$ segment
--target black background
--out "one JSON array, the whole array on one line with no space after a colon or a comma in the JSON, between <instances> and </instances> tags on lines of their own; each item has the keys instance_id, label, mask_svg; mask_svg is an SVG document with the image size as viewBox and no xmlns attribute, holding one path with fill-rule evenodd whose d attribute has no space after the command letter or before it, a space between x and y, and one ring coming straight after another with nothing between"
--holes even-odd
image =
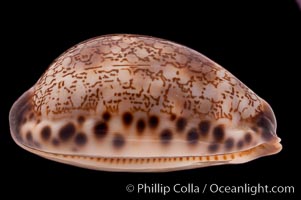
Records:
<instances>
[{"instance_id":1,"label":"black background","mask_svg":"<svg viewBox=\"0 0 301 200\"><path fill-rule=\"evenodd\" d=\"M45 196L56 198L66 197L70 199L81 196L85 199L98 199L117 198L142 199L151 195L147 194L127 193L125 189L126 184L151 183L159 183L171 186L177 183L183 184L192 183L199 185L216 183L222 185L262 184L275 185L294 185L296 194L243 195L233 194L172 194L165 197L161 194L153 195L158 199L168 198L183 199L193 198L198 199L250 198L263 199L296 199L300 191L300 167L297 163L300 159L298 142L300 133L300 100L297 96L300 92L300 80L297 70L300 66L300 52L301 28L300 12L294 1L272 1L264 3L251 1L243 3L215 3L209 4L173 3L168 6L148 2L130 5L114 2L114 5L97 5L87 2L78 3L76 7L46 4L36 5L12 5L7 7L8 14L2 17L2 40L1 93L0 150L1 154L0 167L0 180L5 185L0 188L1 193L35 199ZM278 155L262 158L245 164L220 166L168 173L114 173L82 169L46 160L23 150L14 143L9 134L8 115L10 107L17 98L34 84L52 61L65 50L79 42L92 37L112 33L128 33L149 35L166 39L188 46L202 53L223 66L269 103L275 111L278 123L278 135L282 138L283 150Z\"/></svg>"}]
</instances>

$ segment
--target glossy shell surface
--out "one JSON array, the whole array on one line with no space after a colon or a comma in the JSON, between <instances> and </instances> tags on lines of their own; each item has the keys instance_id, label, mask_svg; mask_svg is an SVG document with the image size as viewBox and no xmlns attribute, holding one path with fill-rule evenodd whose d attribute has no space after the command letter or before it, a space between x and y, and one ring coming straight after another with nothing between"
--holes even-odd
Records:
<instances>
[{"instance_id":1,"label":"glossy shell surface","mask_svg":"<svg viewBox=\"0 0 301 200\"><path fill-rule=\"evenodd\" d=\"M12 137L18 145L31 152L46 158L64 163L92 169L112 171L169 171L235 163L243 163L260 157L277 153L281 150L280 140L276 134L276 122L274 114L270 106L229 72L222 67L198 52L181 45L162 39L146 36L119 34L121 35L108 35L90 39L72 47L55 60L32 88L25 92L13 105L9 116Z\"/></svg>"}]
</instances>

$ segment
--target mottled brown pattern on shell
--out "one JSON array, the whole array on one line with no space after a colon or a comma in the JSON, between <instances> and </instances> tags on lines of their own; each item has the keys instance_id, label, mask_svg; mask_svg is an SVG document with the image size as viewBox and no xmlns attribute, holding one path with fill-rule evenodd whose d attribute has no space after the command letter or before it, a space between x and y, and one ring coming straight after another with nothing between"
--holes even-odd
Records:
<instances>
[{"instance_id":1,"label":"mottled brown pattern on shell","mask_svg":"<svg viewBox=\"0 0 301 200\"><path fill-rule=\"evenodd\" d=\"M120 113L120 109L126 105L129 111L142 111L150 113L154 110L169 114L179 114L184 113L200 117L208 116L215 119L224 118L232 119L234 113L238 113L243 119L255 116L260 109L260 101L257 96L227 71L204 56L184 46L160 39L146 36L128 35L109 35L88 40L81 43L68 50L57 59L40 79L34 89L34 108L36 112L44 116L57 117L80 110L84 112L101 112L102 108L112 113ZM107 98L108 92L112 93L115 98ZM231 102L228 106L223 106L223 102ZM172 94L177 94L177 99L172 98ZM212 91L219 91L213 94Z\"/></svg>"},{"instance_id":2,"label":"mottled brown pattern on shell","mask_svg":"<svg viewBox=\"0 0 301 200\"><path fill-rule=\"evenodd\" d=\"M226 70L201 54L184 46L153 37L130 35L108 35L84 41L68 50L56 59L35 85L23 95L14 105L10 114L10 124L13 137L20 146L39 155L47 157L51 154L62 155L57 161L85 167L94 169L131 171L142 170L135 165L139 163L163 163L168 160L182 161L186 160L203 161L192 166L199 167L218 164L209 162L219 160L223 158L231 160L245 156L242 160L233 162L244 162L259 157L276 153L281 150L280 140L276 135L276 122L274 114L269 105L261 99ZM97 165L88 162L103 159L108 161L113 166ZM160 171L165 169L160 165L150 165L148 170ZM133 166L119 167L119 163L124 163L127 158ZM248 157L244 152L249 150L254 149L254 157ZM169 166L171 170L179 170L178 166ZM191 162L181 169L192 167ZM69 163L68 157L75 159Z\"/></svg>"}]
</instances>

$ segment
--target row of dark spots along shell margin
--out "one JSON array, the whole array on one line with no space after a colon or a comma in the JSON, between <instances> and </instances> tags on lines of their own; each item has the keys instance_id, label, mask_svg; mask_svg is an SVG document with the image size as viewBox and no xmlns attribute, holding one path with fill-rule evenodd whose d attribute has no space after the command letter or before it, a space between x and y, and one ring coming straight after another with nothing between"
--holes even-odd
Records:
<instances>
[{"instance_id":1,"label":"row of dark spots along shell margin","mask_svg":"<svg viewBox=\"0 0 301 200\"><path fill-rule=\"evenodd\" d=\"M52 140L51 140L53 145L55 146L59 146L60 142L61 143L67 142L73 139L76 145L77 144L78 146L82 146L87 143L88 138L87 138L86 134L81 132L77 132L75 125L73 123L69 122L61 127L58 133L58 137L53 138L51 136L52 135L52 131L50 126L49 125L45 125L41 130L41 138L44 142L48 142L52 138Z\"/></svg>"},{"instance_id":2,"label":"row of dark spots along shell margin","mask_svg":"<svg viewBox=\"0 0 301 200\"><path fill-rule=\"evenodd\" d=\"M188 143L192 146L198 144L199 139L203 137L207 137L210 131L211 132L214 140L214 143L208 146L208 149L211 153L217 151L223 143L225 150L231 150L234 146L234 138L229 138L225 139L225 129L224 125L218 125L212 128L210 121L206 120L200 122L196 128L191 128L187 129L187 119L180 117L176 119L171 119L175 124L176 130L179 134L183 134L183 132L186 132L186 139ZM57 146L62 142L66 142L72 139L76 145L81 146L87 143L88 138L85 133L77 131L75 126L71 121L62 126L59 131L57 138L52 138L53 145ZM96 122L93 127L93 132L96 138L99 139L105 138L108 134L109 128L108 122L111 118L111 113L105 112L102 116L103 119ZM138 119L135 123L138 134L142 134L146 128L154 129L158 127L160 121L158 117L154 115L150 115L147 119L142 118ZM173 138L173 134L172 130L168 129L163 129L159 134L159 138L162 144L166 145L170 144L170 143ZM126 141L123 135L119 133L116 133L113 138L112 143L113 146L118 149L124 146ZM46 125L41 130L41 137L43 141L50 141L52 132L50 126ZM252 137L250 133L246 133L243 139L239 140L236 145L237 148L240 149L246 144L250 144L252 140ZM133 115L129 112L125 112L122 116L122 121L125 126L130 126L134 121ZM77 121L80 125L85 121L84 117L79 116ZM27 133L26 140L30 143L32 143L32 135Z\"/></svg>"},{"instance_id":3,"label":"row of dark spots along shell margin","mask_svg":"<svg viewBox=\"0 0 301 200\"><path fill-rule=\"evenodd\" d=\"M157 116L153 115L150 115L147 120L143 118L139 118L136 122L136 129L139 134L143 133L147 126L151 129L155 129L158 127L159 123L159 119ZM134 117L132 113L130 112L124 112L122 116L122 121L125 127L127 127L131 126L134 122Z\"/></svg>"},{"instance_id":4,"label":"row of dark spots along shell margin","mask_svg":"<svg viewBox=\"0 0 301 200\"><path fill-rule=\"evenodd\" d=\"M55 146L59 146L60 143L69 141L73 138L76 133L76 128L74 124L70 122L61 127L58 133L58 137L52 138L52 144ZM41 138L44 142L48 142L51 139L52 131L50 126L46 125L41 130Z\"/></svg>"},{"instance_id":5,"label":"row of dark spots along shell margin","mask_svg":"<svg viewBox=\"0 0 301 200\"><path fill-rule=\"evenodd\" d=\"M212 132L215 142L208 146L208 151L212 152L216 152L220 147L223 143L225 150L231 150L234 146L234 138L228 138L224 141L225 134L223 125L216 125L210 132L211 126L210 121L202 121L198 124L198 128L191 128L187 130L186 137L187 142L192 145L196 145L201 137L207 136L211 132ZM61 127L58 134L58 138L53 138L52 141L53 145L58 146L62 142L66 142L71 140L72 137L76 145L81 146L87 143L88 138L85 133L79 132L78 133L74 124L70 122ZM96 122L93 129L95 134L96 138L101 139L105 137L108 133L109 126L106 122L110 120L111 116L108 112L103 114L103 120ZM148 124L146 124L145 119L138 119L136 123L136 127L138 132L143 132L147 125L154 129L158 126L159 122L159 118L153 115L149 117ZM163 129L160 133L159 138L162 144L166 145L170 144L170 143L173 138L173 132L169 129ZM112 140L112 146L117 149L122 148L125 144L125 139L122 134L116 133ZM187 125L187 119L180 117L175 122L176 128L180 134L184 131ZM243 138L236 143L236 147L240 149L246 144L250 144L252 137L250 133L246 133ZM41 138L45 141L49 141L51 137L51 130L50 126L45 125L41 130ZM123 120L125 125L130 125L133 121L133 117L130 112L126 112L123 116ZM33 140L32 133L28 132L25 137L28 144L33 145L34 141ZM80 124L83 123L84 119L83 117L79 117L78 123Z\"/></svg>"},{"instance_id":6,"label":"row of dark spots along shell margin","mask_svg":"<svg viewBox=\"0 0 301 200\"><path fill-rule=\"evenodd\" d=\"M87 143L88 139L85 133L81 132L77 132L76 126L71 122L67 123L60 128L58 132L58 137L53 137L52 139L52 131L50 126L48 125L46 125L41 129L40 136L42 140L42 141L47 142L51 141L54 146L58 146L62 143L67 142L71 140L73 140L75 144L79 145L77 146L82 146ZM28 140L32 140L32 136L27 136L30 137Z\"/></svg>"},{"instance_id":7,"label":"row of dark spots along shell margin","mask_svg":"<svg viewBox=\"0 0 301 200\"><path fill-rule=\"evenodd\" d=\"M188 143L192 145L196 145L198 142L200 138L202 138L207 137L209 133L211 128L211 124L210 121L206 120L204 120L200 122L197 127L193 127L188 129L186 135L186 139ZM179 134L183 134L185 131L188 123L186 118L182 117L180 117L175 120L175 124L176 130ZM214 134L216 135L215 138L219 140L221 138L223 138L223 130L218 130L221 128L217 127L215 128L214 128L213 132L217 132ZM173 121L174 121L174 119L170 119Z\"/></svg>"},{"instance_id":8,"label":"row of dark spots along shell margin","mask_svg":"<svg viewBox=\"0 0 301 200\"><path fill-rule=\"evenodd\" d=\"M87 143L88 139L85 133L77 131L76 126L71 122L64 124L59 130L58 133L58 137L53 138L51 137L52 133L51 127L47 125L41 129L41 138L45 143L52 139L52 143L54 146L58 146L62 143L69 142L72 138L76 145L81 146ZM108 112L104 112L102 115L102 120L96 121L92 129L93 133L96 138L101 140L107 136L109 131L109 127L108 123L111 118L111 114ZM159 119L156 115L152 115L146 120L141 118L137 121L136 126L138 132L142 133L148 125L149 129L154 129L158 127L159 123ZM112 139L112 146L118 149L125 145L125 139L123 135L117 132ZM134 119L133 115L129 112L125 112L122 116L122 121L125 126L129 126L133 123ZM85 121L85 117L80 115L77 119L78 125L82 125ZM29 141L31 141L32 136L31 135L26 138ZM169 140L169 135L166 135L166 140ZM164 133L163 136L164 138Z\"/></svg>"},{"instance_id":9,"label":"row of dark spots along shell margin","mask_svg":"<svg viewBox=\"0 0 301 200\"><path fill-rule=\"evenodd\" d=\"M202 121L198 124L198 127L193 127L186 130L187 128L188 123L187 119L183 117L178 117L177 119L177 116L173 114L170 118L170 121L173 121L175 124L175 129L176 133L181 134L187 133L186 134L186 139L189 145L196 146L194 145L198 144L200 138L203 137L207 137L209 133L211 128L211 124L210 121L206 120ZM166 145L170 144L170 142L173 138L173 132L169 129L163 129L159 135L159 139L160 139L162 144ZM223 139L224 135L223 127L222 126L218 126L213 129L214 138L218 141L216 142L219 142ZM213 150L217 149L217 147L209 147L209 150Z\"/></svg>"},{"instance_id":10,"label":"row of dark spots along shell margin","mask_svg":"<svg viewBox=\"0 0 301 200\"><path fill-rule=\"evenodd\" d=\"M207 138L210 132L212 134L213 142L212 144L208 145L208 151L213 153L214 152L218 151L222 146L225 150L229 151L235 147L239 149L242 149L244 145L248 145L251 143L252 139L252 135L248 132L245 133L243 138L235 143L234 139L230 137L231 138L226 138L225 130L225 126L222 124L217 125L213 128L209 120L204 120L200 122L199 121L198 127L196 127L190 128L186 131L187 123L187 119L183 118L184 117L180 117L176 119L178 120L172 119L171 118L171 122L175 120L175 124L176 130L179 134L183 134L183 132L187 131L186 136L187 143L193 146L197 145L199 140L202 138ZM167 137L166 130L165 129L161 134L161 139L163 144L168 144L167 139L170 140L172 139L172 131L169 137Z\"/></svg>"},{"instance_id":11,"label":"row of dark spots along shell margin","mask_svg":"<svg viewBox=\"0 0 301 200\"><path fill-rule=\"evenodd\" d=\"M202 120L198 125L198 127L189 129L186 134L186 139L189 144L194 145L198 144L199 139L203 137L207 137L210 131L212 132L214 143L208 146L208 150L211 152L217 151L222 143L225 139L225 133L224 129L225 129L224 125L217 125L211 129L211 122L207 120ZM145 119L141 118L136 121L136 129L138 134L142 134L144 130L145 130L147 126L152 129L155 129L159 124L159 118L153 115L148 118L148 123L145 122ZM188 123L186 118L182 117L177 118L174 114L170 119L171 121L175 121L176 132L182 134L186 129ZM173 138L173 133L171 129L165 129L162 130L159 134L159 138L162 144L165 145L171 144L170 143ZM129 112L125 112L122 116L122 121L125 127L131 126L131 124L135 122L133 115ZM232 149L234 145L234 140L231 138L226 141L224 148L228 150ZM250 135L249 134L245 139L249 144L250 140ZM119 142L112 142L114 146L124 146L122 145L115 145ZM100 127L104 127L102 129L106 130L105 126L103 123ZM239 143L237 147L240 147ZM114 139L117 141L119 140Z\"/></svg>"},{"instance_id":12,"label":"row of dark spots along shell margin","mask_svg":"<svg viewBox=\"0 0 301 200\"><path fill-rule=\"evenodd\" d=\"M62 143L67 142L73 139L78 146L82 146L87 143L88 138L85 133L81 132L77 132L76 127L73 122L69 122L64 125L59 129L58 133L58 137L52 138L52 143L54 146L58 146ZM111 114L108 112L104 112L102 115L102 120L96 121L92 129L94 136L98 139L102 139L107 136L109 131L109 127L108 123L111 118ZM159 123L159 118L153 115L148 118L148 124L146 124L146 120L142 119L142 118L137 121L136 127L138 132L143 132L147 125L152 129L157 128ZM113 138L112 144L116 149L123 147L125 144L125 139L122 134L116 133ZM41 138L44 142L48 142L51 139L52 131L50 126L46 125L41 130ZM134 120L133 115L129 112L125 112L122 116L122 120L125 126L130 126ZM85 116L78 116L77 121L78 124L81 125L85 122ZM27 140L30 141L32 136L28 136Z\"/></svg>"},{"instance_id":13,"label":"row of dark spots along shell margin","mask_svg":"<svg viewBox=\"0 0 301 200\"><path fill-rule=\"evenodd\" d=\"M75 144L79 145L77 146L82 146L87 143L88 139L85 133L81 132L77 132L75 125L73 123L69 122L61 127L58 133L58 137L52 138L52 144L55 146L59 146L60 142L61 143L67 142L73 139ZM52 131L50 126L46 125L41 130L41 138L44 142L48 142L51 139ZM102 124L96 124L94 128L95 130L96 128L96 132L98 135L103 135L104 127L103 129Z\"/></svg>"}]
</instances>

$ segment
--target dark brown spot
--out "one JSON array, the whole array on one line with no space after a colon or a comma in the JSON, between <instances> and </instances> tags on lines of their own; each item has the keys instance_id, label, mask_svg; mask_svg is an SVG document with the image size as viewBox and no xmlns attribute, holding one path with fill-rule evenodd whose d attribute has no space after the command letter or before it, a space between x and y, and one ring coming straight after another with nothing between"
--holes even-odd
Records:
<instances>
[{"instance_id":1,"label":"dark brown spot","mask_svg":"<svg viewBox=\"0 0 301 200\"><path fill-rule=\"evenodd\" d=\"M84 123L85 119L85 117L83 116L79 116L77 119L78 123L80 124Z\"/></svg>"},{"instance_id":2,"label":"dark brown spot","mask_svg":"<svg viewBox=\"0 0 301 200\"><path fill-rule=\"evenodd\" d=\"M172 121L174 121L176 119L176 115L175 114L171 114L170 119Z\"/></svg>"},{"instance_id":3,"label":"dark brown spot","mask_svg":"<svg viewBox=\"0 0 301 200\"><path fill-rule=\"evenodd\" d=\"M156 129L159 123L159 120L157 116L150 116L149 119L149 124L150 128L154 129L155 127Z\"/></svg>"},{"instance_id":4,"label":"dark brown spot","mask_svg":"<svg viewBox=\"0 0 301 200\"><path fill-rule=\"evenodd\" d=\"M264 117L265 116L260 116L257 122L257 124L258 126L263 128L268 129L272 128L271 125L271 123L268 118Z\"/></svg>"},{"instance_id":5,"label":"dark brown spot","mask_svg":"<svg viewBox=\"0 0 301 200\"><path fill-rule=\"evenodd\" d=\"M69 123L67 124L64 126L63 126L59 132L59 137L62 141L66 141L70 139L75 133L76 129L73 123Z\"/></svg>"},{"instance_id":6,"label":"dark brown spot","mask_svg":"<svg viewBox=\"0 0 301 200\"><path fill-rule=\"evenodd\" d=\"M109 112L105 112L104 114L103 112L103 120L105 121L109 121L111 117L111 114Z\"/></svg>"},{"instance_id":7,"label":"dark brown spot","mask_svg":"<svg viewBox=\"0 0 301 200\"><path fill-rule=\"evenodd\" d=\"M57 138L55 138L52 140L52 144L55 146L58 146L60 142L59 141Z\"/></svg>"},{"instance_id":8,"label":"dark brown spot","mask_svg":"<svg viewBox=\"0 0 301 200\"><path fill-rule=\"evenodd\" d=\"M167 144L171 142L170 141L172 138L172 134L171 130L167 129L165 129L161 132L160 137L161 141L163 144Z\"/></svg>"},{"instance_id":9,"label":"dark brown spot","mask_svg":"<svg viewBox=\"0 0 301 200\"><path fill-rule=\"evenodd\" d=\"M244 143L243 139L242 141L241 139L237 144L237 148L240 149L243 147Z\"/></svg>"},{"instance_id":10,"label":"dark brown spot","mask_svg":"<svg viewBox=\"0 0 301 200\"><path fill-rule=\"evenodd\" d=\"M208 135L210 128L210 121L209 121L205 120L207 121L201 121L199 124L199 130L201 135L204 136Z\"/></svg>"},{"instance_id":11,"label":"dark brown spot","mask_svg":"<svg viewBox=\"0 0 301 200\"><path fill-rule=\"evenodd\" d=\"M142 133L145 129L146 125L143 119L139 119L137 122L136 126L138 133Z\"/></svg>"},{"instance_id":12,"label":"dark brown spot","mask_svg":"<svg viewBox=\"0 0 301 200\"><path fill-rule=\"evenodd\" d=\"M223 125L219 125L215 127L213 131L213 136L215 140L215 141L220 142L223 140L225 135L224 131L224 127Z\"/></svg>"},{"instance_id":13,"label":"dark brown spot","mask_svg":"<svg viewBox=\"0 0 301 200\"><path fill-rule=\"evenodd\" d=\"M42 128L41 133L41 138L44 140L49 140L49 139L51 135L51 130L49 126L46 126Z\"/></svg>"},{"instance_id":14,"label":"dark brown spot","mask_svg":"<svg viewBox=\"0 0 301 200\"><path fill-rule=\"evenodd\" d=\"M130 125L132 123L133 119L133 115L130 113L129 112L125 112L123 115L123 123L126 125Z\"/></svg>"},{"instance_id":15,"label":"dark brown spot","mask_svg":"<svg viewBox=\"0 0 301 200\"><path fill-rule=\"evenodd\" d=\"M116 134L113 139L113 146L116 148L120 148L125 145L125 141L124 136L120 134Z\"/></svg>"},{"instance_id":16,"label":"dark brown spot","mask_svg":"<svg viewBox=\"0 0 301 200\"><path fill-rule=\"evenodd\" d=\"M190 129L187 135L187 141L191 144L196 144L198 141L199 137L199 133L198 133L196 128L191 128L193 129Z\"/></svg>"},{"instance_id":17,"label":"dark brown spot","mask_svg":"<svg viewBox=\"0 0 301 200\"><path fill-rule=\"evenodd\" d=\"M227 140L226 138L225 145L225 149L227 150L231 150L233 148L234 144L234 139L232 138L228 138Z\"/></svg>"},{"instance_id":18,"label":"dark brown spot","mask_svg":"<svg viewBox=\"0 0 301 200\"><path fill-rule=\"evenodd\" d=\"M31 131L28 131L26 134L26 139L28 142L32 142L33 140L32 134Z\"/></svg>"},{"instance_id":19,"label":"dark brown spot","mask_svg":"<svg viewBox=\"0 0 301 200\"><path fill-rule=\"evenodd\" d=\"M209 153L210 151L212 153L217 151L219 147L219 145L217 144L212 144L208 146Z\"/></svg>"},{"instance_id":20,"label":"dark brown spot","mask_svg":"<svg viewBox=\"0 0 301 200\"><path fill-rule=\"evenodd\" d=\"M244 137L244 141L248 144L250 144L251 140L252 142L252 137L250 133L246 133Z\"/></svg>"},{"instance_id":21,"label":"dark brown spot","mask_svg":"<svg viewBox=\"0 0 301 200\"><path fill-rule=\"evenodd\" d=\"M262 138L268 141L269 140L270 140L274 137L275 133L273 127L274 126L275 126L272 121L263 115L261 115L258 120L257 123L258 126L261 127L262 133Z\"/></svg>"},{"instance_id":22,"label":"dark brown spot","mask_svg":"<svg viewBox=\"0 0 301 200\"><path fill-rule=\"evenodd\" d=\"M178 132L180 132L184 131L185 128L187 124L187 120L185 118L181 117L177 119L176 124L176 128Z\"/></svg>"},{"instance_id":23,"label":"dark brown spot","mask_svg":"<svg viewBox=\"0 0 301 200\"><path fill-rule=\"evenodd\" d=\"M84 145L87 141L87 136L83 133L78 133L75 137L75 143L80 146Z\"/></svg>"},{"instance_id":24,"label":"dark brown spot","mask_svg":"<svg viewBox=\"0 0 301 200\"><path fill-rule=\"evenodd\" d=\"M97 136L95 137L102 138L106 136L108 131L108 127L106 123L104 122L97 122L94 127L94 134Z\"/></svg>"}]
</instances>

